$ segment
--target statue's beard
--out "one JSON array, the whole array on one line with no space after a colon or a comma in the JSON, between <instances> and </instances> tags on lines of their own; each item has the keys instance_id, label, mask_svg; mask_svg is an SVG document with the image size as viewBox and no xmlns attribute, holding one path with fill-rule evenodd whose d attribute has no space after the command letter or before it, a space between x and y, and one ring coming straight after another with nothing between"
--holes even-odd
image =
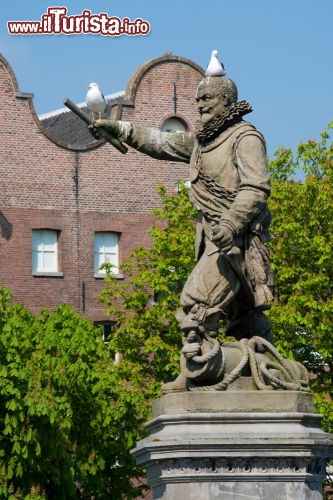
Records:
<instances>
[{"instance_id":1,"label":"statue's beard","mask_svg":"<svg viewBox=\"0 0 333 500\"><path fill-rule=\"evenodd\" d=\"M201 126L202 127L204 127L215 120L219 115L217 114L215 114L208 119L207 118L205 115L207 114L205 113L203 113L197 121L197 124Z\"/></svg>"},{"instance_id":2,"label":"statue's beard","mask_svg":"<svg viewBox=\"0 0 333 500\"><path fill-rule=\"evenodd\" d=\"M195 125L195 129L197 133L199 131L203 132L205 129L205 128L210 126L210 124L213 124L218 121L218 117L221 115L216 114L207 120L208 119L203 116L200 116Z\"/></svg>"},{"instance_id":3,"label":"statue's beard","mask_svg":"<svg viewBox=\"0 0 333 500\"><path fill-rule=\"evenodd\" d=\"M196 123L195 128L195 133L197 138L199 142L206 142L212 140L230 126L240 120L242 116L251 112L252 108L250 104L245 101L241 101L231 105L228 109L221 113L214 116L208 121L203 121L201 117Z\"/></svg>"}]
</instances>

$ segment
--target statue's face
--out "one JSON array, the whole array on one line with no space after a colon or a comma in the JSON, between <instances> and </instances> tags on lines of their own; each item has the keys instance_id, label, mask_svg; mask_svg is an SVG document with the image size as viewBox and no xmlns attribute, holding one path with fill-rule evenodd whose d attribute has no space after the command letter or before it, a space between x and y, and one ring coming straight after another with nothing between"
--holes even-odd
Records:
<instances>
[{"instance_id":1,"label":"statue's face","mask_svg":"<svg viewBox=\"0 0 333 500\"><path fill-rule=\"evenodd\" d=\"M226 104L221 94L221 90L218 86L214 81L214 77L207 77L200 83L197 92L196 99L201 121L204 124L208 123L218 115L224 112L227 108Z\"/></svg>"}]
</instances>

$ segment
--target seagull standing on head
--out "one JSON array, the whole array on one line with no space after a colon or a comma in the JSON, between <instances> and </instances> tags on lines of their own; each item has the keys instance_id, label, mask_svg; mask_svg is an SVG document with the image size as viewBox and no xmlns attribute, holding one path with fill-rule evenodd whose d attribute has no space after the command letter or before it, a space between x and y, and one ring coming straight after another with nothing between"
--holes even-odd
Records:
<instances>
[{"instance_id":1,"label":"seagull standing on head","mask_svg":"<svg viewBox=\"0 0 333 500\"><path fill-rule=\"evenodd\" d=\"M92 117L94 120L94 114L98 114L98 117L101 118L104 112L106 107L106 103L105 99L98 86L97 83L90 83L88 86L88 90L86 96L86 103L88 110L92 112Z\"/></svg>"},{"instance_id":2,"label":"seagull standing on head","mask_svg":"<svg viewBox=\"0 0 333 500\"><path fill-rule=\"evenodd\" d=\"M218 51L214 49L211 53L211 57L205 73L205 76L223 76L227 73L225 73L223 64L218 60Z\"/></svg>"}]
</instances>

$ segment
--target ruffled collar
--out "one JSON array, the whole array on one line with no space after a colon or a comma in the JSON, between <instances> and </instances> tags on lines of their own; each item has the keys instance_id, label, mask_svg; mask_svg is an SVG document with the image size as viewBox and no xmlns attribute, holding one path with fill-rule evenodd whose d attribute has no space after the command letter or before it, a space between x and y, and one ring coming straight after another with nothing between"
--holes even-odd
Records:
<instances>
[{"instance_id":1,"label":"ruffled collar","mask_svg":"<svg viewBox=\"0 0 333 500\"><path fill-rule=\"evenodd\" d=\"M243 100L233 104L223 113L218 115L211 121L207 124L203 125L200 120L196 124L195 133L198 140L200 144L205 143L211 141L232 125L238 122L245 115L252 111L252 107L248 102Z\"/></svg>"}]
</instances>

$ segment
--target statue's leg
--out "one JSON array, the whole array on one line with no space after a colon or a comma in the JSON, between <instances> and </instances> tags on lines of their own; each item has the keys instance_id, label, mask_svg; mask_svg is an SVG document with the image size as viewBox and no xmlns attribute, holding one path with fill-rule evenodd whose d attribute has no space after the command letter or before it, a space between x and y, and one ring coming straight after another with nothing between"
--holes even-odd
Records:
<instances>
[{"instance_id":1,"label":"statue's leg","mask_svg":"<svg viewBox=\"0 0 333 500\"><path fill-rule=\"evenodd\" d=\"M183 361L203 355L203 351L210 343L210 339L214 338L217 334L219 320L223 312L225 304L229 303L238 292L240 284L233 270L230 266L227 258L220 253L218 248L210 241L206 240L203 252L195 267L187 280L181 295L180 307L176 314L183 336L183 347L181 356ZM163 385L163 392L169 392L186 390L187 378L182 371L175 381Z\"/></svg>"},{"instance_id":2,"label":"statue's leg","mask_svg":"<svg viewBox=\"0 0 333 500\"><path fill-rule=\"evenodd\" d=\"M239 292L232 302L225 309L228 321L227 335L234 336L238 341L242 338L250 338L256 336L262 337L266 340L272 343L271 323L263 311L268 307L264 305L254 307L246 292L243 288L240 288Z\"/></svg>"},{"instance_id":3,"label":"statue's leg","mask_svg":"<svg viewBox=\"0 0 333 500\"><path fill-rule=\"evenodd\" d=\"M240 288L240 282L234 270L230 265L228 258L222 254L219 250L213 243L206 239L204 251L189 277L182 292L180 301L181 307L177 312L176 316L184 333L190 329L194 329L198 332L205 332L213 336L217 334L218 322L224 311L225 306L233 300Z\"/></svg>"}]
</instances>

